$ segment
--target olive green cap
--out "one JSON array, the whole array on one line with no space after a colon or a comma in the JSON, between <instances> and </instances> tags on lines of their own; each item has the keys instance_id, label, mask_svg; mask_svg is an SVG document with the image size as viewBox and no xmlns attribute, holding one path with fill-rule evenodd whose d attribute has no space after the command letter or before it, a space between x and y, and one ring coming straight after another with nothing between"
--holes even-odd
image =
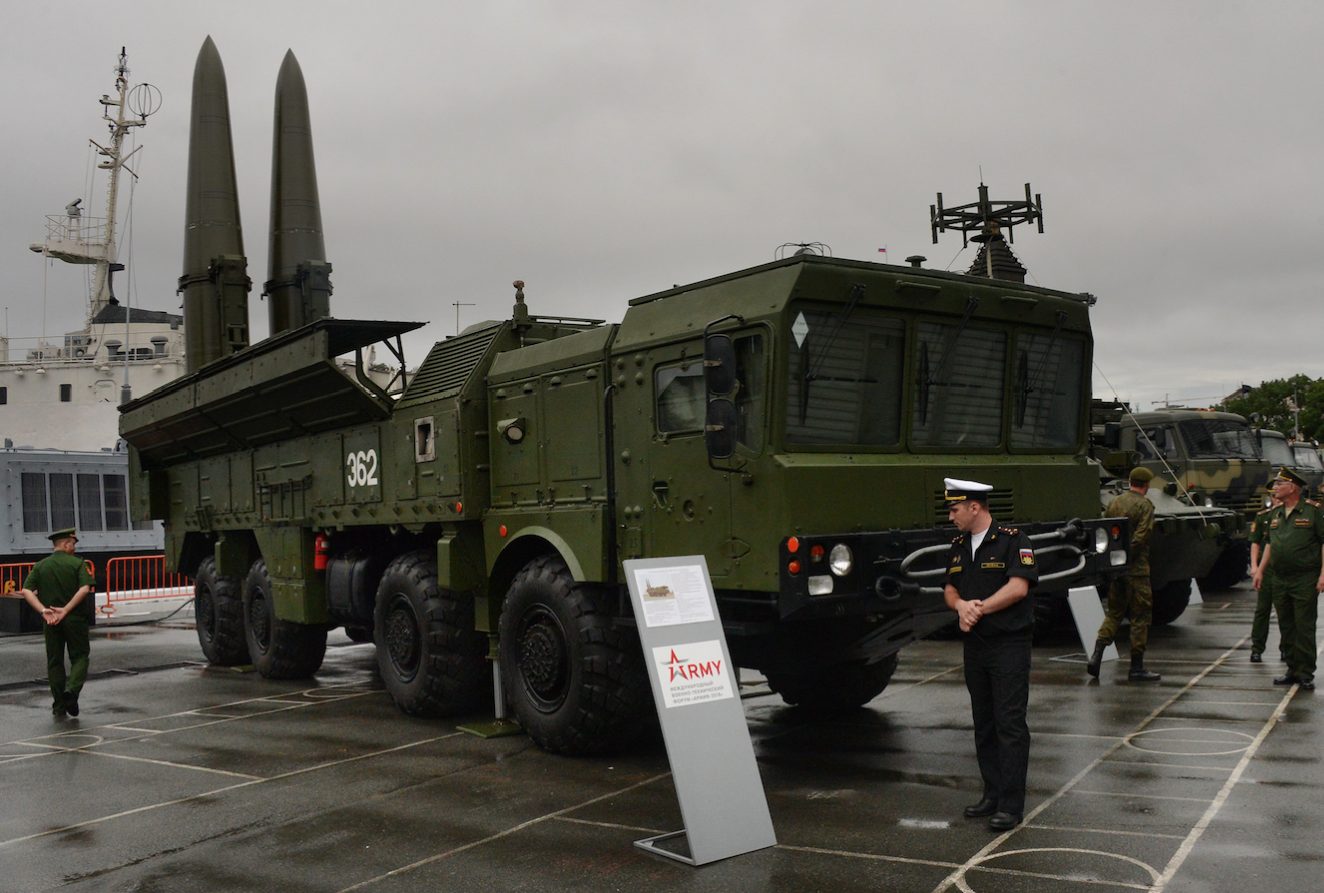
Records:
<instances>
[{"instance_id":1,"label":"olive green cap","mask_svg":"<svg viewBox=\"0 0 1324 893\"><path fill-rule=\"evenodd\" d=\"M1138 483L1148 483L1153 479L1154 475L1149 469L1142 466L1138 466L1131 470L1129 476L1129 480Z\"/></svg>"},{"instance_id":2,"label":"olive green cap","mask_svg":"<svg viewBox=\"0 0 1324 893\"><path fill-rule=\"evenodd\" d=\"M52 533L47 538L53 542L57 542L64 539L72 539L77 540L75 528L72 527L59 530Z\"/></svg>"},{"instance_id":3,"label":"olive green cap","mask_svg":"<svg viewBox=\"0 0 1324 893\"><path fill-rule=\"evenodd\" d=\"M1284 467L1280 467L1274 480L1275 482L1282 481L1292 483L1303 488L1307 486L1306 481L1290 468Z\"/></svg>"}]
</instances>

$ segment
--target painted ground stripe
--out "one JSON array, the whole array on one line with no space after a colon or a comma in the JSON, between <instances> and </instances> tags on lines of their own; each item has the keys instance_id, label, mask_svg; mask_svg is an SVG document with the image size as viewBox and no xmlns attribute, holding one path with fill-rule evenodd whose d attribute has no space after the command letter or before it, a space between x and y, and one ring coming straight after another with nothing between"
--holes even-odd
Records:
<instances>
[{"instance_id":1,"label":"painted ground stripe","mask_svg":"<svg viewBox=\"0 0 1324 893\"><path fill-rule=\"evenodd\" d=\"M1185 835L1156 833L1152 832L1126 831L1110 829L1084 828L1035 824L1026 824L1027 829L1076 834L1083 833L1122 836L1134 836L1148 838L1162 838L1178 840L1183 840Z\"/></svg>"},{"instance_id":2,"label":"painted ground stripe","mask_svg":"<svg viewBox=\"0 0 1324 893\"><path fill-rule=\"evenodd\" d=\"M1085 778L1114 754L1123 748L1127 739L1148 727L1185 694L1211 673L1214 669L1229 658L1251 638L1247 634L1146 716L1124 737L1093 760L1038 806L1026 814L1025 821L1030 822L1074 788ZM1015 834L1024 824L997 836L946 877L934 888L933 893L943 893L957 883L970 868L981 862Z\"/></svg>"},{"instance_id":3,"label":"painted ground stripe","mask_svg":"<svg viewBox=\"0 0 1324 893\"><path fill-rule=\"evenodd\" d=\"M517 833L529 827L557 818L568 813L612 798L671 776L671 772L665 772L623 788L600 795L580 803L526 821L481 839L414 862L342 889L339 893L347 893L370 886L384 880L410 872L419 868Z\"/></svg>"},{"instance_id":4,"label":"painted ground stripe","mask_svg":"<svg viewBox=\"0 0 1324 893\"><path fill-rule=\"evenodd\" d=\"M1165 889L1192 851L1195 845L1219 812L1261 745L1280 720L1288 705L1299 690L1299 685L1293 685L1282 699L1277 710L1260 731L1252 745L1246 751L1235 769L1214 800L1174 855L1153 888L1153 893L1160 893ZM1317 645L1317 657L1321 650Z\"/></svg>"},{"instance_id":5,"label":"painted ground stripe","mask_svg":"<svg viewBox=\"0 0 1324 893\"><path fill-rule=\"evenodd\" d=\"M196 801L230 791L283 780L305 774L394 753L466 734L458 731L449 734L421 740L394 747L294 770L271 777L247 781L180 798L142 806L58 828L50 829L32 834L0 841L0 848L55 834L59 834L167 807Z\"/></svg>"}]
</instances>

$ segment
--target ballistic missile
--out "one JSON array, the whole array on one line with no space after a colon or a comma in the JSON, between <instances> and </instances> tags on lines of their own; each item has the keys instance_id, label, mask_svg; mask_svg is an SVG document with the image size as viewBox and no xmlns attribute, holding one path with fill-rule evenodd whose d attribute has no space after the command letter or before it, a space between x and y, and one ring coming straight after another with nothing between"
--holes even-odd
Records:
<instances>
[{"instance_id":1,"label":"ballistic missile","mask_svg":"<svg viewBox=\"0 0 1324 893\"><path fill-rule=\"evenodd\" d=\"M263 293L267 297L271 335L330 316L331 266L326 262L306 84L300 67L291 49L284 57L276 83L274 114L268 276Z\"/></svg>"},{"instance_id":2,"label":"ballistic missile","mask_svg":"<svg viewBox=\"0 0 1324 893\"><path fill-rule=\"evenodd\" d=\"M239 211L225 71L214 41L208 36L197 55L193 83L187 185L183 273L178 282L184 297L186 371L191 373L205 364L248 346L247 296L252 284L247 276Z\"/></svg>"}]
</instances>

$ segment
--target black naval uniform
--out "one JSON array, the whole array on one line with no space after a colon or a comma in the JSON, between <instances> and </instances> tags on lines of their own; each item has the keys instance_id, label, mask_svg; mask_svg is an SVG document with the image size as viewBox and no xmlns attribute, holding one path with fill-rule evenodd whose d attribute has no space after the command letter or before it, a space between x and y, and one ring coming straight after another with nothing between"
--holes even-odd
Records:
<instances>
[{"instance_id":1,"label":"black naval uniform","mask_svg":"<svg viewBox=\"0 0 1324 893\"><path fill-rule=\"evenodd\" d=\"M978 763L984 783L984 799L997 802L997 811L1023 817L1030 741L1027 717L1034 610L1029 595L1006 608L982 617L964 637L965 678L971 701ZM1019 531L993 524L988 529L976 555L970 555L970 534L962 534L953 541L948 561L946 582L966 601L987 599L1014 577L1026 577L1031 588L1037 583L1038 573L1029 539Z\"/></svg>"}]
</instances>

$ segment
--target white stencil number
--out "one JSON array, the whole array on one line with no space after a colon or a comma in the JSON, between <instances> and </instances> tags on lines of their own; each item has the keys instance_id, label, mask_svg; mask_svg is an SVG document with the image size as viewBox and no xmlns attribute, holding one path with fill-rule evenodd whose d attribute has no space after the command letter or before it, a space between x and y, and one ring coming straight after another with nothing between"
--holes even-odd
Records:
<instances>
[{"instance_id":1,"label":"white stencil number","mask_svg":"<svg viewBox=\"0 0 1324 893\"><path fill-rule=\"evenodd\" d=\"M347 480L350 487L378 485L378 457L374 448L367 451L348 452L346 460L347 474Z\"/></svg>"}]
</instances>

